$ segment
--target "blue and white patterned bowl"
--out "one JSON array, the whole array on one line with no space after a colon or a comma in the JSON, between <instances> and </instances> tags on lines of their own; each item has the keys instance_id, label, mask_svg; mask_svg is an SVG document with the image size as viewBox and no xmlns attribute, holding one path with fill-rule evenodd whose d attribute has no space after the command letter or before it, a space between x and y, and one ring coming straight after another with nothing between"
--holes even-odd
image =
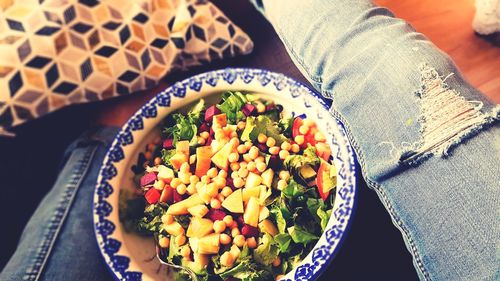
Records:
<instances>
[{"instance_id":1,"label":"blue and white patterned bowl","mask_svg":"<svg viewBox=\"0 0 500 281\"><path fill-rule=\"evenodd\" d=\"M297 114L305 114L316 121L325 134L331 146L338 173L337 194L332 215L325 231L311 253L282 280L311 280L317 278L328 265L338 250L347 230L352 217L356 194L356 160L341 123L332 117L328 110L328 104L323 98L300 83L280 74L258 69L229 68L197 75L177 83L160 93L132 116L117 135L105 158L99 175L94 197L93 215L95 232L99 248L114 277L119 280L171 280L167 270L158 263L154 257L154 245L151 239L126 232L119 221L119 198L122 190L134 190L133 175L130 169L137 160L138 154L158 133L158 123L170 113L203 97L214 96L228 90L237 90L254 92L283 105L285 110Z\"/></svg>"}]
</instances>

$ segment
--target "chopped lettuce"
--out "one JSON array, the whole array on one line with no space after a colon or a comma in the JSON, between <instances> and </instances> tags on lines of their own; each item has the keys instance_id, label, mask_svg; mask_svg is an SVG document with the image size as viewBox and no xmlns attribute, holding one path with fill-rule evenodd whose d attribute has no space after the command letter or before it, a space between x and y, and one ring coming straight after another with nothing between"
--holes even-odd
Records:
<instances>
[{"instance_id":1,"label":"chopped lettuce","mask_svg":"<svg viewBox=\"0 0 500 281\"><path fill-rule=\"evenodd\" d=\"M274 239L278 246L279 250L281 253L285 253L288 252L292 241L292 239L290 235L286 233L278 233L274 238Z\"/></svg>"},{"instance_id":2,"label":"chopped lettuce","mask_svg":"<svg viewBox=\"0 0 500 281\"><path fill-rule=\"evenodd\" d=\"M320 224L322 231L326 230L325 229L331 214L331 209L329 210L325 210L326 208L325 203L320 199L312 198L308 198L307 201L307 206L310 213L315 220Z\"/></svg>"},{"instance_id":3,"label":"chopped lettuce","mask_svg":"<svg viewBox=\"0 0 500 281\"><path fill-rule=\"evenodd\" d=\"M217 105L221 112L226 114L229 122L233 124L240 120L244 118L244 114L241 111L242 106L247 102L246 96L239 92L233 92L227 91L222 96L222 103Z\"/></svg>"},{"instance_id":4,"label":"chopped lettuce","mask_svg":"<svg viewBox=\"0 0 500 281\"><path fill-rule=\"evenodd\" d=\"M231 277L239 279L242 281L257 281L274 280L273 273L272 275L272 270L269 266L265 267L258 264L252 261L250 257L242 260L236 265L232 268L220 274L220 277L224 280Z\"/></svg>"},{"instance_id":5,"label":"chopped lettuce","mask_svg":"<svg viewBox=\"0 0 500 281\"><path fill-rule=\"evenodd\" d=\"M291 138L292 136L292 131L294 119L294 117L289 117L291 118L283 118L279 120L278 125L279 128L283 134L287 137Z\"/></svg>"},{"instance_id":6,"label":"chopped lettuce","mask_svg":"<svg viewBox=\"0 0 500 281\"><path fill-rule=\"evenodd\" d=\"M167 135L173 137L173 141L174 145L179 141L184 140L188 140L193 142L196 138L198 127L201 123L203 119L203 115L202 113L205 107L205 103L203 99L199 99L201 100L189 111L187 115L180 113L173 114L172 117L175 123L174 125L164 130Z\"/></svg>"},{"instance_id":7,"label":"chopped lettuce","mask_svg":"<svg viewBox=\"0 0 500 281\"><path fill-rule=\"evenodd\" d=\"M241 140L244 141L252 141L252 138L251 140L250 135L252 131L255 127L255 117L250 116L246 118L246 124L244 129L240 137Z\"/></svg>"},{"instance_id":8,"label":"chopped lettuce","mask_svg":"<svg viewBox=\"0 0 500 281\"><path fill-rule=\"evenodd\" d=\"M166 150L168 149L162 149L161 153L162 155L162 160L164 164L165 165L171 168L172 168L172 166L170 162L170 158L176 153L176 150L174 149Z\"/></svg>"},{"instance_id":9,"label":"chopped lettuce","mask_svg":"<svg viewBox=\"0 0 500 281\"><path fill-rule=\"evenodd\" d=\"M311 165L309 166L315 167L320 164L320 159L316 154L316 148L312 146L308 145L308 147L304 150L303 155L290 155L284 159L284 166L289 170L292 172L297 171L301 167L307 165Z\"/></svg>"},{"instance_id":10,"label":"chopped lettuce","mask_svg":"<svg viewBox=\"0 0 500 281\"><path fill-rule=\"evenodd\" d=\"M286 198L291 199L292 199L304 194L306 191L304 187L296 182L293 178L291 178L288 184L282 191L282 193Z\"/></svg>"},{"instance_id":11,"label":"chopped lettuce","mask_svg":"<svg viewBox=\"0 0 500 281\"><path fill-rule=\"evenodd\" d=\"M276 206L272 208L270 212L272 216L272 218L275 222L278 229L279 233L285 233L286 225L286 221L283 215L281 208L277 206Z\"/></svg>"},{"instance_id":12,"label":"chopped lettuce","mask_svg":"<svg viewBox=\"0 0 500 281\"><path fill-rule=\"evenodd\" d=\"M263 237L260 239L260 243L258 247L254 250L253 254L254 260L258 263L266 266L270 265L273 261L278 255L279 251L278 247L275 243L272 237L272 236L267 233L265 233Z\"/></svg>"},{"instance_id":13,"label":"chopped lettuce","mask_svg":"<svg viewBox=\"0 0 500 281\"><path fill-rule=\"evenodd\" d=\"M298 226L299 225L297 225L287 228L287 230L292 239L295 243L300 243L305 245L308 243L319 239L319 237Z\"/></svg>"},{"instance_id":14,"label":"chopped lettuce","mask_svg":"<svg viewBox=\"0 0 500 281\"><path fill-rule=\"evenodd\" d=\"M274 121L272 121L268 116L260 115L253 120L255 125L251 132L250 131L249 138L253 141L255 141L260 133L264 134L275 139L276 141L276 145L279 146L285 141L287 141L287 139L284 135L280 133L280 131Z\"/></svg>"}]
</instances>

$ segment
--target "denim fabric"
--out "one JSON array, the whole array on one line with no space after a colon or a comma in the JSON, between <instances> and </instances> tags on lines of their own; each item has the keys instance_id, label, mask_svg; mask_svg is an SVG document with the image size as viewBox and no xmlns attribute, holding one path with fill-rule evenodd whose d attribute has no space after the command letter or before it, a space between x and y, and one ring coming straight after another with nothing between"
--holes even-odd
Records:
<instances>
[{"instance_id":1,"label":"denim fabric","mask_svg":"<svg viewBox=\"0 0 500 281\"><path fill-rule=\"evenodd\" d=\"M365 180L376 192L390 214L395 225L400 230L413 259L416 270L422 280L499 280L498 242L499 238L498 215L500 203L500 164L498 138L498 107L485 99L481 93L465 81L449 57L443 53L405 22L395 18L387 9L375 7L370 1L360 0L307 0L265 0L253 2L273 25L293 59L307 78L325 96L333 99L332 113L343 121L360 162ZM463 125L460 115L474 113L474 126L454 132ZM429 147L434 147L434 153L427 153ZM448 107L450 102L457 105Z\"/></svg>"},{"instance_id":2,"label":"denim fabric","mask_svg":"<svg viewBox=\"0 0 500 281\"><path fill-rule=\"evenodd\" d=\"M66 151L62 169L52 189L44 198L25 228L16 251L0 275L0 280L107 280L111 279L97 246L93 228L92 208L93 196L98 173L109 143L113 140L118 128L99 128L86 134L74 142Z\"/></svg>"}]
</instances>

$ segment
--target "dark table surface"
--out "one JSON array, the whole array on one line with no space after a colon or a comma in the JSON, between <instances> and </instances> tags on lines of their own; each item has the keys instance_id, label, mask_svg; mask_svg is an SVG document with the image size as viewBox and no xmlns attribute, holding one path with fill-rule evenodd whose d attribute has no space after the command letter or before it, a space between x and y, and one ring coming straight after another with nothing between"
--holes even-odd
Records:
<instances>
[{"instance_id":1,"label":"dark table surface","mask_svg":"<svg viewBox=\"0 0 500 281\"><path fill-rule=\"evenodd\" d=\"M255 49L251 55L214 63L210 65L194 69L187 73L171 74L154 89L132 96L112 100L97 104L80 105L65 109L23 126L17 129L17 137L12 139L0 138L0 185L4 194L0 198L0 213L2 224L2 232L0 242L0 268L3 268L15 249L16 244L25 224L42 198L50 188L57 176L59 160L66 146L87 129L100 124L120 125L137 109L160 89L178 80L203 71L231 66L263 68L283 73L302 82L308 83L291 61L281 42L268 22L245 0L218 0L213 2L254 39ZM374 191L369 188L363 180L359 177L357 205L352 223L339 252L320 280L418 280L409 253L398 230L394 227L388 214Z\"/></svg>"}]
</instances>

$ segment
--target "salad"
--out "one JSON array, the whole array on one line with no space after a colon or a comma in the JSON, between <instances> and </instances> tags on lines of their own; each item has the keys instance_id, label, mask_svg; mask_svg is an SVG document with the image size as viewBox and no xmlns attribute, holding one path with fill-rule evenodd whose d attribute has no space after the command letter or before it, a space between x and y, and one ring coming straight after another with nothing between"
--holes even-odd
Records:
<instances>
[{"instance_id":1,"label":"salad","mask_svg":"<svg viewBox=\"0 0 500 281\"><path fill-rule=\"evenodd\" d=\"M145 152L139 155L138 163L133 168L137 185L136 198L126 201L127 210L119 214L128 227L140 233L154 235L159 246L165 254L162 258L168 262L190 268L200 280L277 280L299 263L312 249L324 230L331 214L335 196L336 174L329 145L315 122L302 116L285 116L282 106L247 93L235 92L224 92L218 104L207 106L203 98L186 112L178 112L170 115L163 121L161 137L148 144ZM189 275L180 270L176 275L177 280L189 280Z\"/></svg>"}]
</instances>

